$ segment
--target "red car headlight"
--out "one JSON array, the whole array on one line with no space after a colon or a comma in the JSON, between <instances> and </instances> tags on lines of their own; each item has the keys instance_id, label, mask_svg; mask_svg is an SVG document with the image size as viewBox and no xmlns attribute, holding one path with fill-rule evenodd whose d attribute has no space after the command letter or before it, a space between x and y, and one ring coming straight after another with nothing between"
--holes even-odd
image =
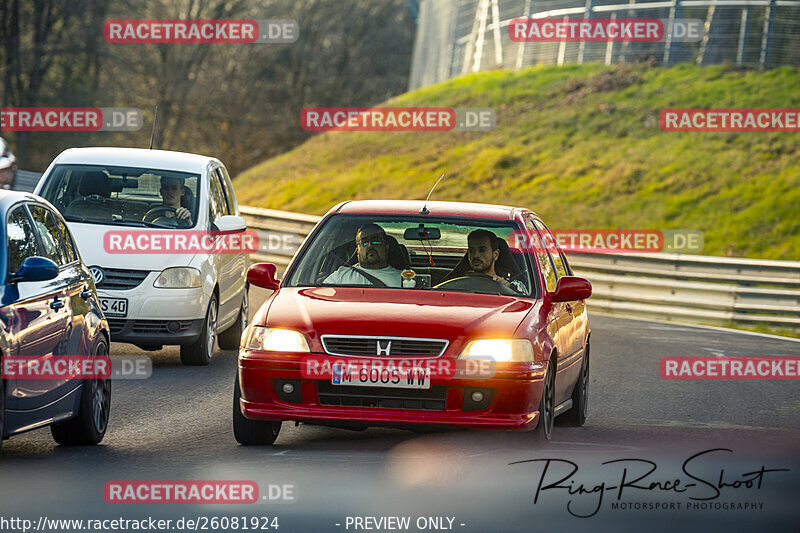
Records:
<instances>
[{"instance_id":1,"label":"red car headlight","mask_svg":"<svg viewBox=\"0 0 800 533\"><path fill-rule=\"evenodd\" d=\"M534 352L532 343L527 339L477 339L469 342L464 348L458 358L469 359L487 360L497 362L534 362Z\"/></svg>"},{"instance_id":2,"label":"red car headlight","mask_svg":"<svg viewBox=\"0 0 800 533\"><path fill-rule=\"evenodd\" d=\"M304 336L300 333L296 331L287 329L256 326L251 326L246 333L244 341L242 344L244 349L249 350L273 351L288 352L309 352L309 346Z\"/></svg>"}]
</instances>

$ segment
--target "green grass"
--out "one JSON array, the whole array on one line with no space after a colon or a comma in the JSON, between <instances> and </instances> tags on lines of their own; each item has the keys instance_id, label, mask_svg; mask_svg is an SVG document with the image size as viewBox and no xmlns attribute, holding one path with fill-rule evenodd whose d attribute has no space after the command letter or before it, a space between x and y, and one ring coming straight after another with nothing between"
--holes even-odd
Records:
<instances>
[{"instance_id":1,"label":"green grass","mask_svg":"<svg viewBox=\"0 0 800 533\"><path fill-rule=\"evenodd\" d=\"M442 172L449 174L433 195L435 199L519 205L534 209L553 228L701 229L705 237L704 254L800 260L800 156L797 133L667 133L660 130L658 120L661 109L675 107L800 108L800 68L782 68L764 72L737 70L726 66L700 67L685 64L669 68L587 65L531 68L521 72L495 71L466 76L397 97L385 103L394 106L492 107L497 113L497 127L489 132L330 132L314 137L296 149L251 168L234 181L240 204L317 214L346 199L422 199Z\"/></svg>"}]
</instances>

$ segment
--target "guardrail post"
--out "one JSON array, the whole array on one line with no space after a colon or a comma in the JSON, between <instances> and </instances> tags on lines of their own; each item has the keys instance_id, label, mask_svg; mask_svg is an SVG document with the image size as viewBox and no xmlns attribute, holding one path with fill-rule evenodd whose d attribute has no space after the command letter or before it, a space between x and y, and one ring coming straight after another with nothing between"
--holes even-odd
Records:
<instances>
[{"instance_id":1,"label":"guardrail post","mask_svg":"<svg viewBox=\"0 0 800 533\"><path fill-rule=\"evenodd\" d=\"M624 63L627 61L625 56L629 47L629 41L625 40L622 42L619 59L619 63ZM627 10L626 15L627 18L634 18L634 12L630 10ZM629 5L633 5L636 4L636 0L629 0Z\"/></svg>"},{"instance_id":2,"label":"guardrail post","mask_svg":"<svg viewBox=\"0 0 800 533\"><path fill-rule=\"evenodd\" d=\"M518 43L516 65L516 70L520 70L522 68L526 43L525 39L524 41ZM523 11L523 18L528 19L530 15L531 0L525 0Z\"/></svg>"},{"instance_id":3,"label":"guardrail post","mask_svg":"<svg viewBox=\"0 0 800 533\"><path fill-rule=\"evenodd\" d=\"M559 45L557 61L557 66L563 66L565 58L566 42L566 37L560 41ZM569 17L565 16L562 19L565 25L566 25Z\"/></svg>"},{"instance_id":4,"label":"guardrail post","mask_svg":"<svg viewBox=\"0 0 800 533\"><path fill-rule=\"evenodd\" d=\"M696 62L698 65L702 65L707 48L714 16L715 12L715 6L711 5L708 9L707 13L707 17L704 26L704 33L700 48Z\"/></svg>"},{"instance_id":5,"label":"guardrail post","mask_svg":"<svg viewBox=\"0 0 800 533\"><path fill-rule=\"evenodd\" d=\"M669 66L671 62L672 42L672 33L674 22L680 11L680 0L675 0L669 12L668 23L668 29L670 30L666 38L663 62L665 66Z\"/></svg>"},{"instance_id":6,"label":"guardrail post","mask_svg":"<svg viewBox=\"0 0 800 533\"><path fill-rule=\"evenodd\" d=\"M765 12L760 59L760 66L762 69L767 67L770 49L772 44L772 36L773 24L776 0L770 0L769 5L765 7Z\"/></svg>"},{"instance_id":7,"label":"guardrail post","mask_svg":"<svg viewBox=\"0 0 800 533\"><path fill-rule=\"evenodd\" d=\"M614 42L609 36L609 40L607 41L605 57L605 65L611 65L612 63L614 46ZM616 19L616 12L613 12L610 18L614 22Z\"/></svg>"},{"instance_id":8,"label":"guardrail post","mask_svg":"<svg viewBox=\"0 0 800 533\"><path fill-rule=\"evenodd\" d=\"M491 8L492 10L493 34L495 53L495 60L498 68L502 68L503 63L502 39L500 30L501 22L499 13L498 0L492 0Z\"/></svg>"},{"instance_id":9,"label":"guardrail post","mask_svg":"<svg viewBox=\"0 0 800 533\"><path fill-rule=\"evenodd\" d=\"M749 15L749 8L747 7L742 8L740 26L739 39L737 53L737 65L742 65L744 57L744 48L747 36L748 21Z\"/></svg>"},{"instance_id":10,"label":"guardrail post","mask_svg":"<svg viewBox=\"0 0 800 533\"><path fill-rule=\"evenodd\" d=\"M583 40L581 40L579 45L578 58L578 63L580 64L584 63L585 55L586 42ZM584 19L590 19L594 1L595 0L586 0L585 8Z\"/></svg>"}]
</instances>

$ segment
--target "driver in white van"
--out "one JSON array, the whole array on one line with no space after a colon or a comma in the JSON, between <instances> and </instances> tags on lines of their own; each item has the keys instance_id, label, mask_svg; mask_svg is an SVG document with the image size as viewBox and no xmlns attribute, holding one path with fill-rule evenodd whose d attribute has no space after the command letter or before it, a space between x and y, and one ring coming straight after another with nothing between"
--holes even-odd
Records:
<instances>
[{"instance_id":1,"label":"driver in white van","mask_svg":"<svg viewBox=\"0 0 800 533\"><path fill-rule=\"evenodd\" d=\"M170 218L176 218L181 225L192 225L191 212L185 207L181 206L181 200L186 192L183 180L175 177L160 177L160 193L162 197L164 207L169 207L175 209L174 213L170 211L162 212L158 215Z\"/></svg>"}]
</instances>

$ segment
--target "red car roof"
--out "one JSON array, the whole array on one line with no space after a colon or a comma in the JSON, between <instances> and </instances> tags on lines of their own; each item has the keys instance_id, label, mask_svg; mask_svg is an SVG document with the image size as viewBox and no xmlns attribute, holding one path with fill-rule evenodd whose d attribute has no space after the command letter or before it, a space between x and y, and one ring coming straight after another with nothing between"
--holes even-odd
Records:
<instances>
[{"instance_id":1,"label":"red car roof","mask_svg":"<svg viewBox=\"0 0 800 533\"><path fill-rule=\"evenodd\" d=\"M507 206L473 203L438 201L428 201L427 205L423 200L361 200L344 202L331 209L328 213L359 213L402 214L420 214L421 209L426 206L431 216L446 216L469 217L507 220L513 219L516 211L529 211L526 209Z\"/></svg>"}]
</instances>

